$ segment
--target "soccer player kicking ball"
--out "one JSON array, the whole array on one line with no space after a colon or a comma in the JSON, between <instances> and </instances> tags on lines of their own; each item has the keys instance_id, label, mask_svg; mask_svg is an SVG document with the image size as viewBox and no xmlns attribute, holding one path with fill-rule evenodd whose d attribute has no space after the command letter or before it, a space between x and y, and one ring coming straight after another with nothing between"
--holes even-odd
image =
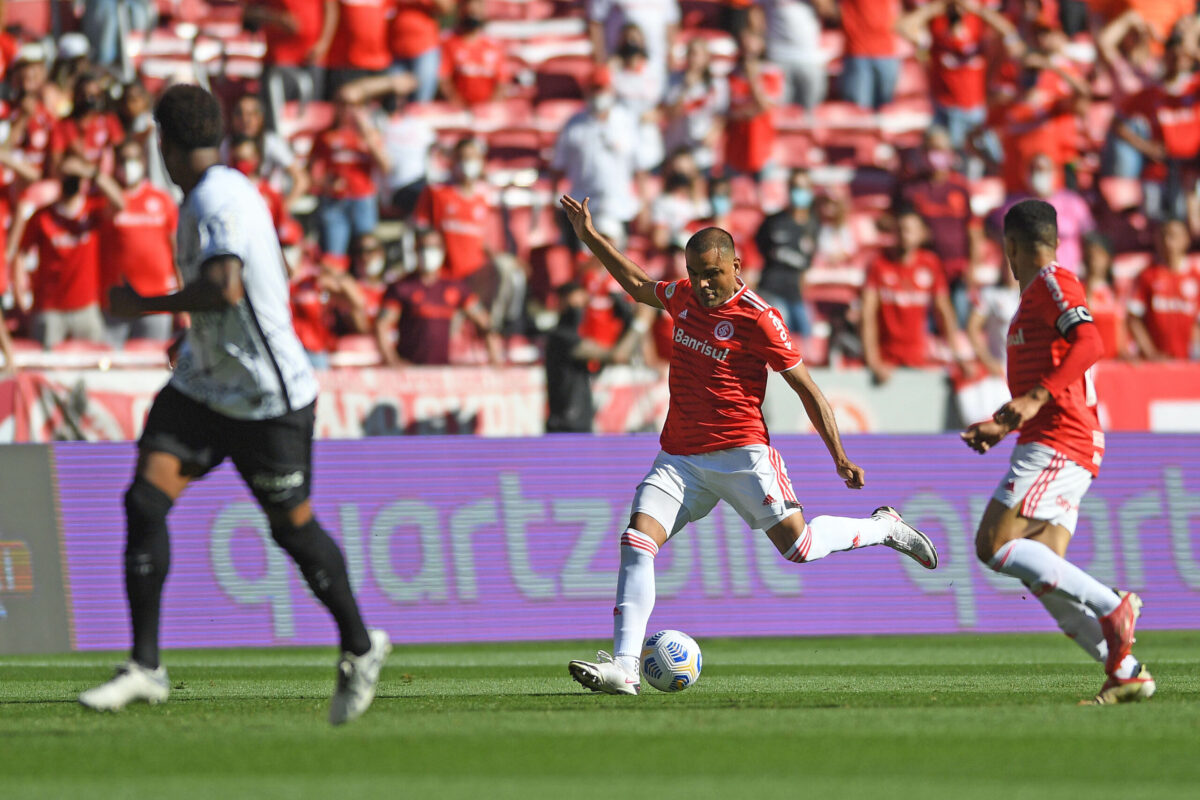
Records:
<instances>
[{"instance_id":1,"label":"soccer player kicking ball","mask_svg":"<svg viewBox=\"0 0 1200 800\"><path fill-rule=\"evenodd\" d=\"M1104 451L1104 435L1098 423L1095 392L1088 370L1103 353L1103 344L1086 305L1085 290L1073 274L1054 263L1058 239L1055 207L1040 200L1026 200L1012 207L1004 217L1004 252L1022 291L1019 307L1009 328L1007 349L1008 383L1012 398L990 420L971 425L961 436L971 448L983 454L1013 430L1021 431L1006 476L1000 483L983 515L976 537L977 557L996 571L1013 576L1030 588L1066 634L1106 668L1107 679L1091 703L1108 704L1144 700L1156 691L1149 671L1131 655L1135 624L1142 604L1136 594L1112 590L1063 558L1077 523L1079 504L1098 471Z\"/></svg>"},{"instance_id":2,"label":"soccer player kicking ball","mask_svg":"<svg viewBox=\"0 0 1200 800\"><path fill-rule=\"evenodd\" d=\"M124 496L127 524L125 579L133 632L132 655L111 680L78 696L87 708L115 711L134 701L159 703L168 697L167 671L159 663L158 633L161 597L169 563L168 512L187 485L230 457L268 517L273 538L298 565L312 593L328 608L339 629L342 653L329 718L338 725L363 714L373 699L379 672L391 645L385 632L366 629L348 579L343 553L314 518L309 495L317 381L291 323L287 274L270 214L256 188L241 173L220 164L221 110L214 96L196 86L178 85L165 92L155 110L162 155L169 174L186 194L178 225L178 260L186 285L175 295L142 297L127 286L113 288L109 298L112 312L120 316L188 312L192 321L171 380L154 401L141 439L135 477Z\"/></svg>"},{"instance_id":3,"label":"soccer player kicking ball","mask_svg":"<svg viewBox=\"0 0 1200 800\"><path fill-rule=\"evenodd\" d=\"M629 525L620 538L620 564L614 620L614 657L601 651L597 662L571 661L570 675L588 689L611 694L639 694L640 655L655 597L654 560L659 548L689 522L703 518L724 498L752 528L764 530L785 559L797 563L813 562L834 552L882 544L906 554L928 569L936 568L938 555L930 539L904 522L894 508L882 506L865 519L820 516L806 523L780 454L770 446L761 409L769 367L780 373L800 398L847 488L858 489L864 485L864 471L845 454L831 409L808 372L778 312L740 282L740 264L729 232L709 227L692 236L685 249L688 278L672 282L655 282L595 230L587 204L566 196L560 201L577 235L635 301L669 311L675 326L669 381L670 405L661 440L662 450L635 493Z\"/></svg>"}]
</instances>

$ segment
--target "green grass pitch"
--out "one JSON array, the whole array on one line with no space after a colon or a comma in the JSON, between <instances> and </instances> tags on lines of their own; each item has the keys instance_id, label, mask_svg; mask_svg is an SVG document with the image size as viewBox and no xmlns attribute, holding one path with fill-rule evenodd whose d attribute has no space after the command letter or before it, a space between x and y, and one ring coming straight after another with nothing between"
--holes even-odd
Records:
<instances>
[{"instance_id":1,"label":"green grass pitch","mask_svg":"<svg viewBox=\"0 0 1200 800\"><path fill-rule=\"evenodd\" d=\"M1144 704L1104 708L1075 706L1099 687L1101 672L1060 635L701 640L706 664L699 684L683 693L617 697L589 695L568 678L565 661L589 655L596 643L397 647L385 669L378 699L365 718L338 730L324 723L333 676L331 649L176 651L166 654L174 691L168 704L99 716L76 705L74 695L106 676L118 656L107 654L0 658L0 796L7 798L458 798L760 798L1135 798L1200 797L1200 632L1141 633L1137 650L1158 679L1158 696Z\"/></svg>"}]
</instances>

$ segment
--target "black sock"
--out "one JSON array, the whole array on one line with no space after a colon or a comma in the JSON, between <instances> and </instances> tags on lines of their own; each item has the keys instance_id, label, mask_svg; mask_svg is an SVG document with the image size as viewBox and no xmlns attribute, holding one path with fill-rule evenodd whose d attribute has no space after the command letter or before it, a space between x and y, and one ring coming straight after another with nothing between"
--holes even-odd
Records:
<instances>
[{"instance_id":1,"label":"black sock","mask_svg":"<svg viewBox=\"0 0 1200 800\"><path fill-rule=\"evenodd\" d=\"M327 534L314 517L298 528L287 525L273 528L272 533L275 540L295 561L313 594L323 603L333 616L339 630L341 649L360 656L370 650L370 640L357 603L351 589L344 557L336 542Z\"/></svg>"},{"instance_id":2,"label":"black sock","mask_svg":"<svg viewBox=\"0 0 1200 800\"><path fill-rule=\"evenodd\" d=\"M124 496L127 522L127 540L125 552L125 580L133 633L132 660L153 670L159 666L158 634L162 591L169 568L170 546L166 520L173 502L164 492L137 475Z\"/></svg>"}]
</instances>

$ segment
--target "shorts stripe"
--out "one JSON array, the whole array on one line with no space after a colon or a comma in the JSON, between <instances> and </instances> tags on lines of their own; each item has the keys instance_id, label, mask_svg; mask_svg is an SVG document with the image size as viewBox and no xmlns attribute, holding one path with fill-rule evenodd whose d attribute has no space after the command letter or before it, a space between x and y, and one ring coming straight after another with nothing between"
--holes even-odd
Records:
<instances>
[{"instance_id":1,"label":"shorts stripe","mask_svg":"<svg viewBox=\"0 0 1200 800\"><path fill-rule=\"evenodd\" d=\"M1040 474L1027 494L1022 504L1021 515L1032 519L1047 490L1060 473L1065 462L1065 458L1060 454L1055 454L1047 468Z\"/></svg>"},{"instance_id":2,"label":"shorts stripe","mask_svg":"<svg viewBox=\"0 0 1200 800\"><path fill-rule=\"evenodd\" d=\"M798 503L792 484L788 476L780 454L771 446L769 453L770 462L775 471L781 492L785 501L793 503Z\"/></svg>"}]
</instances>

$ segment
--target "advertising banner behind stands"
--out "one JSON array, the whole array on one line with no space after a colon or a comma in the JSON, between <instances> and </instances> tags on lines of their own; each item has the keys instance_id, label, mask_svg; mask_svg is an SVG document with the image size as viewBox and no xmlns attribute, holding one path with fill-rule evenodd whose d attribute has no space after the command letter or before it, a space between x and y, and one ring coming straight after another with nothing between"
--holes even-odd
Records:
<instances>
[{"instance_id":1,"label":"advertising banner behind stands","mask_svg":"<svg viewBox=\"0 0 1200 800\"><path fill-rule=\"evenodd\" d=\"M56 526L50 449L42 445L0 447L0 653L30 653L65 651L70 643L58 533Z\"/></svg>"},{"instance_id":2,"label":"advertising banner behind stands","mask_svg":"<svg viewBox=\"0 0 1200 800\"><path fill-rule=\"evenodd\" d=\"M396 438L317 443L314 499L318 516L344 548L352 578L370 624L385 627L399 643L608 638L621 532L633 492L658 450L653 435L611 437L565 436L493 441L474 437ZM867 487L858 492L845 489L816 436L776 437L806 514L866 515L879 504L893 504L938 543L942 567L930 572L885 547L841 554L801 567L783 560L761 533L753 532L724 504L668 542L657 558L658 599L650 627L682 629L698 637L723 636L1051 631L1055 624L1018 582L985 569L974 557L973 529L996 483L1006 470L1007 445L983 458L970 452L953 436L847 436L847 452L866 469ZM332 644L335 630L284 554L271 544L267 523L228 465L190 488L172 512L172 571L165 591L163 642L168 647ZM1070 558L1104 582L1140 592L1146 601L1143 628L1195 628L1200 622L1200 436L1111 435L1103 472L1084 501ZM123 522L121 497L134 462L130 444L64 444L54 446L74 641L78 649L123 648L129 643L122 583Z\"/></svg>"}]
</instances>

